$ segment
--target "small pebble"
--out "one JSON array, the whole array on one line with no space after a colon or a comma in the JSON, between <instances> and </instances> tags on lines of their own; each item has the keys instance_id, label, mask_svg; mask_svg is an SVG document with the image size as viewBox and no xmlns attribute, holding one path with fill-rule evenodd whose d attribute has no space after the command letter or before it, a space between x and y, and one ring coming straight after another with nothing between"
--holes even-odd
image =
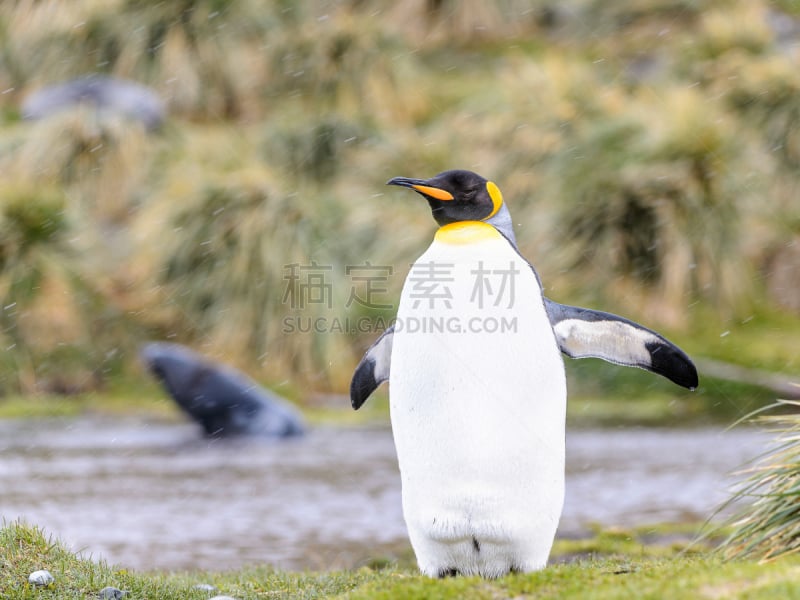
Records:
<instances>
[{"instance_id":1,"label":"small pebble","mask_svg":"<svg viewBox=\"0 0 800 600\"><path fill-rule=\"evenodd\" d=\"M216 592L217 588L214 586L210 584L205 583L201 583L194 586L193 585L193 589L210 592Z\"/></svg>"},{"instance_id":2,"label":"small pebble","mask_svg":"<svg viewBox=\"0 0 800 600\"><path fill-rule=\"evenodd\" d=\"M39 570L30 574L28 579L29 583L39 586L48 586L54 582L54 578L49 571L45 570Z\"/></svg>"},{"instance_id":3,"label":"small pebble","mask_svg":"<svg viewBox=\"0 0 800 600\"><path fill-rule=\"evenodd\" d=\"M102 599L109 600L121 600L127 592L114 587L109 586L102 589L98 592L98 597Z\"/></svg>"}]
</instances>

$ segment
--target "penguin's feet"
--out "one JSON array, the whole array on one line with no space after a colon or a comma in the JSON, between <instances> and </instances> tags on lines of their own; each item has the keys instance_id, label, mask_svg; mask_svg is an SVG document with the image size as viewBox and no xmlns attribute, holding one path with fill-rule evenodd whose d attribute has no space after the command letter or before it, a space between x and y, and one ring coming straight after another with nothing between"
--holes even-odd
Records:
<instances>
[{"instance_id":1,"label":"penguin's feet","mask_svg":"<svg viewBox=\"0 0 800 600\"><path fill-rule=\"evenodd\" d=\"M438 578L455 577L461 574L457 568L447 568L445 569L440 569L438 572Z\"/></svg>"}]
</instances>

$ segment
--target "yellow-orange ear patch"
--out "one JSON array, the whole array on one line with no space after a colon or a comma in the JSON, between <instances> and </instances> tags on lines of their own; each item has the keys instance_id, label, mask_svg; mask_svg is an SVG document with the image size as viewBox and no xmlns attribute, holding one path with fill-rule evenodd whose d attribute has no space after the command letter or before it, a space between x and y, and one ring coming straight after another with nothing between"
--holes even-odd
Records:
<instances>
[{"instance_id":1,"label":"yellow-orange ear patch","mask_svg":"<svg viewBox=\"0 0 800 600\"><path fill-rule=\"evenodd\" d=\"M454 200L453 195L445 190L433 187L421 185L412 185L413 189L418 191L437 200L446 201Z\"/></svg>"},{"instance_id":2,"label":"yellow-orange ear patch","mask_svg":"<svg viewBox=\"0 0 800 600\"><path fill-rule=\"evenodd\" d=\"M487 190L493 203L493 208L491 212L484 220L490 219L498 212L501 207L503 203L503 197L501 192L497 185L491 181L487 181L486 186Z\"/></svg>"}]
</instances>

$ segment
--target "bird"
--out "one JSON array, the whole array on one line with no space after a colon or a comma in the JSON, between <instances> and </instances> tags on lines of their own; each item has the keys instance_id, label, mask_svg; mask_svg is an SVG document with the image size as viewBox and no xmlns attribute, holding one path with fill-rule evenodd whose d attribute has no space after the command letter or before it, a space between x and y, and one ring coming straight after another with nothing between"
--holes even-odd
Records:
<instances>
[{"instance_id":1,"label":"bird","mask_svg":"<svg viewBox=\"0 0 800 600\"><path fill-rule=\"evenodd\" d=\"M530 572L546 567L564 502L566 379L562 354L572 358L597 357L616 364L647 369L691 390L698 386L697 370L685 352L656 332L615 314L557 303L544 295L540 278L533 266L520 254L513 231L511 215L498 185L469 170L448 170L428 179L396 177L386 183L411 189L426 199L438 228L428 249L413 264L403 286L395 322L370 346L355 369L350 388L351 404L357 411L380 384L389 380L390 416L401 478L403 514L420 571L431 578L471 574L493 579L511 572Z\"/></svg>"}]
</instances>

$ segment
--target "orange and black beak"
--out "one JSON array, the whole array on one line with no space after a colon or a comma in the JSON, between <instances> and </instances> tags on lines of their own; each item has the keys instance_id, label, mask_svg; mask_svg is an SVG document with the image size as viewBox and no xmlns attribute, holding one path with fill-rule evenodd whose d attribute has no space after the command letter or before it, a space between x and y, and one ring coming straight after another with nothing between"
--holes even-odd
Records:
<instances>
[{"instance_id":1,"label":"orange and black beak","mask_svg":"<svg viewBox=\"0 0 800 600\"><path fill-rule=\"evenodd\" d=\"M431 186L428 180L414 179L402 177L395 177L387 182L387 185L395 185L413 189L427 198L442 201L449 201L454 200L454 196L449 192L443 189L437 187Z\"/></svg>"}]
</instances>

